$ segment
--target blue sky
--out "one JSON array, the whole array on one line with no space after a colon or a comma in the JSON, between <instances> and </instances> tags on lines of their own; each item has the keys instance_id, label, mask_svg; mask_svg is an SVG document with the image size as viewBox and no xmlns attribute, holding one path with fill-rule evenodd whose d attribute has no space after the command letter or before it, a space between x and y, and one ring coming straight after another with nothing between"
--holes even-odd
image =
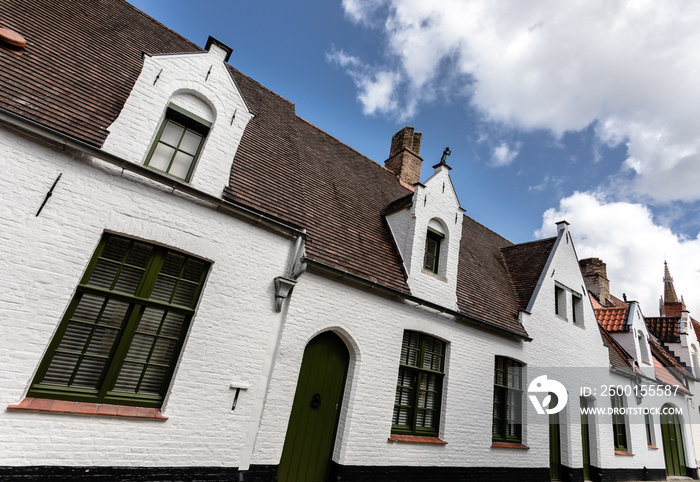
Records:
<instances>
[{"instance_id":1,"label":"blue sky","mask_svg":"<svg viewBox=\"0 0 700 482\"><path fill-rule=\"evenodd\" d=\"M407 124L422 132L423 180L430 175L444 148L450 146L451 175L466 214L516 243L553 235L556 221L569 220L579 257L600 256L607 264L613 293L642 301L644 314L654 317L662 289L663 261L667 259L679 294L684 294L692 315L700 316L700 202L700 90L700 30L700 4L670 1L661 5L652 2L558 1L418 0L268 1L250 2L169 0L132 0L134 5L202 47L209 34L233 48L230 64L296 105L297 114L380 164L387 158L391 136Z\"/></svg>"}]
</instances>

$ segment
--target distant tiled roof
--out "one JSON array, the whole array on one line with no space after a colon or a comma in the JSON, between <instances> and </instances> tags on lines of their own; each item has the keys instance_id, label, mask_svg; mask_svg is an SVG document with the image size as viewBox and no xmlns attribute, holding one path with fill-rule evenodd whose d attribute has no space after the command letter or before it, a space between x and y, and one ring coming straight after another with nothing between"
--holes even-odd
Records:
<instances>
[{"instance_id":1,"label":"distant tiled roof","mask_svg":"<svg viewBox=\"0 0 700 482\"><path fill-rule=\"evenodd\" d=\"M680 318L676 317L645 317L646 325L650 333L651 333L661 341L666 342L676 343L680 342Z\"/></svg>"},{"instance_id":2,"label":"distant tiled roof","mask_svg":"<svg viewBox=\"0 0 700 482\"><path fill-rule=\"evenodd\" d=\"M611 366L618 369L629 372L630 374L637 373L638 371L631 362L632 358L607 331L600 325L598 325L601 335L603 343L608 349L609 359Z\"/></svg>"},{"instance_id":3,"label":"distant tiled roof","mask_svg":"<svg viewBox=\"0 0 700 482\"><path fill-rule=\"evenodd\" d=\"M679 390L684 392L689 393L684 387L685 379L694 379L694 376L684 367L663 347L650 338L649 343L653 357L653 362L657 379L671 386L679 386Z\"/></svg>"},{"instance_id":4,"label":"distant tiled roof","mask_svg":"<svg viewBox=\"0 0 700 482\"><path fill-rule=\"evenodd\" d=\"M3 0L0 4L0 26L19 32L27 41L27 47L19 54L0 48L0 107L52 128L95 146L101 146L107 135L107 128L116 119L142 68L142 52L161 53L202 51L202 49L123 1L99 1Z\"/></svg>"},{"instance_id":5,"label":"distant tiled roof","mask_svg":"<svg viewBox=\"0 0 700 482\"><path fill-rule=\"evenodd\" d=\"M690 318L691 322L695 333L698 340L700 340L700 322L691 317Z\"/></svg>"},{"instance_id":6,"label":"distant tiled roof","mask_svg":"<svg viewBox=\"0 0 700 482\"><path fill-rule=\"evenodd\" d=\"M505 247L501 249L504 258L517 296L518 309L522 310L526 309L548 259L555 242L557 238L550 238L542 240Z\"/></svg>"},{"instance_id":7,"label":"distant tiled roof","mask_svg":"<svg viewBox=\"0 0 700 482\"><path fill-rule=\"evenodd\" d=\"M601 326L610 332L629 331L629 327L625 323L627 315L628 307L598 308L594 310L597 319Z\"/></svg>"}]
</instances>

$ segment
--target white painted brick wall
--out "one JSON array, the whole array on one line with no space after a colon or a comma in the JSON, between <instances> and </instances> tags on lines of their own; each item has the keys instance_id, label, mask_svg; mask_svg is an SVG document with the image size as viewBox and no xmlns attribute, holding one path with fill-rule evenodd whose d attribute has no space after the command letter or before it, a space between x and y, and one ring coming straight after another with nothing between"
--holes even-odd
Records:
<instances>
[{"instance_id":1,"label":"white painted brick wall","mask_svg":"<svg viewBox=\"0 0 700 482\"><path fill-rule=\"evenodd\" d=\"M214 262L163 412L170 418L165 422L31 412L0 412L3 463L9 465L193 465L238 466L258 404L267 399L252 455L252 464L278 464L303 352L308 340L329 328L339 333L349 346L351 362L333 459L344 465L407 465L546 467L549 463L548 426L529 423L522 438L530 450L508 450L491 448L491 428L494 360L497 355L519 359L531 367L608 367L607 350L603 347L590 303L585 302L583 328L554 315L554 285L555 281L586 297L572 242L564 233L540 286L536 302L522 320L533 341L523 342L486 333L442 315L308 272L301 277L289 301L286 317L273 311L273 278L284 273L293 242L146 184L88 159L69 159L69 155L2 130L0 148L7 175L0 179L0 200L3 206L0 240L5 276L0 278L0 364L0 405L20 402L103 231L107 229L181 249ZM448 445L389 443L400 348L404 329L424 332L448 341L440 434ZM643 424L629 424L630 446L636 457L614 456L610 419L600 416L591 432L593 464L604 468L663 467L663 454L647 450ZM563 463L571 467L582 467L577 393L570 393L570 404L562 416ZM275 327L281 324L282 330L268 394L262 393L263 368ZM234 379L249 383L250 389L241 393L236 411L229 410L235 393L228 387ZM40 217L33 215L59 172L64 175ZM609 375L607 383L627 383L623 377ZM610 401L601 398L595 402L605 407Z\"/></svg>"},{"instance_id":2,"label":"white painted brick wall","mask_svg":"<svg viewBox=\"0 0 700 482\"><path fill-rule=\"evenodd\" d=\"M3 129L0 133L0 151L5 174L0 180L2 276L0 280L0 408L0 451L3 465L237 466L257 390L269 329L281 315L273 309L273 278L284 273L293 245L292 240L134 180L111 167L94 168L90 159L71 159L69 155ZM159 243L211 260L212 266L163 410L169 420L160 421L5 410L7 406L21 401L100 237L105 229ZM250 382L250 389L241 393L236 410L230 411L235 391L228 387L234 379ZM39 218L34 215L59 172L62 176Z\"/></svg>"}]
</instances>

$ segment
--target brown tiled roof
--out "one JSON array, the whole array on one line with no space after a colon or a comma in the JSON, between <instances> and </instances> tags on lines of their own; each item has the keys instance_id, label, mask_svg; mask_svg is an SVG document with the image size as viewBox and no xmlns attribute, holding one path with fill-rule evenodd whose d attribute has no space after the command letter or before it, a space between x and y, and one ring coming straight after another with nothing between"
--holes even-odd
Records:
<instances>
[{"instance_id":1,"label":"brown tiled roof","mask_svg":"<svg viewBox=\"0 0 700 482\"><path fill-rule=\"evenodd\" d=\"M21 55L0 47L0 107L45 125L96 146L101 146L107 135L106 129L118 115L142 68L142 52L160 53L203 50L125 2L109 0L3 0L0 4L0 26L19 32L28 42Z\"/></svg>"},{"instance_id":2,"label":"brown tiled roof","mask_svg":"<svg viewBox=\"0 0 700 482\"><path fill-rule=\"evenodd\" d=\"M463 220L458 275L457 297L460 311L470 316L488 321L525 335L526 332L518 320L519 307L513 286L509 278L508 269L500 248L511 246L512 243L470 218L465 216Z\"/></svg>"},{"instance_id":3,"label":"brown tiled roof","mask_svg":"<svg viewBox=\"0 0 700 482\"><path fill-rule=\"evenodd\" d=\"M595 314L599 324L609 332L629 331L629 327L625 323L627 315L628 307L599 308L595 309Z\"/></svg>"},{"instance_id":4,"label":"brown tiled roof","mask_svg":"<svg viewBox=\"0 0 700 482\"><path fill-rule=\"evenodd\" d=\"M233 162L229 187L224 195L229 199L244 203L264 212L287 219L308 229L306 254L309 258L342 268L355 274L405 292L409 291L405 281L402 264L381 213L393 202L411 193L400 184L393 173L297 116L292 104L231 67L232 73L255 117L248 124Z\"/></svg>"},{"instance_id":5,"label":"brown tiled roof","mask_svg":"<svg viewBox=\"0 0 700 482\"><path fill-rule=\"evenodd\" d=\"M680 318L676 317L645 317L646 325L650 333L651 333L662 342L666 342L675 343L680 342Z\"/></svg>"},{"instance_id":6,"label":"brown tiled roof","mask_svg":"<svg viewBox=\"0 0 700 482\"><path fill-rule=\"evenodd\" d=\"M550 238L542 240L504 247L500 250L504 258L516 293L518 309L525 310L527 307L554 245L556 238Z\"/></svg>"}]
</instances>

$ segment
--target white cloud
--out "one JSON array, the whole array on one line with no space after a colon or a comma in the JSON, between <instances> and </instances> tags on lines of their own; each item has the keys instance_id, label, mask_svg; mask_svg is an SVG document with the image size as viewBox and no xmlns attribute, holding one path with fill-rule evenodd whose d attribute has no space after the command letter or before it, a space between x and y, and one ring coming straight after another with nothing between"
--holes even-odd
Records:
<instances>
[{"instance_id":1,"label":"white cloud","mask_svg":"<svg viewBox=\"0 0 700 482\"><path fill-rule=\"evenodd\" d=\"M504 141L497 147L492 150L491 165L498 167L509 165L517 156L519 154L520 144L518 143L511 148Z\"/></svg>"},{"instance_id":2,"label":"white cloud","mask_svg":"<svg viewBox=\"0 0 700 482\"><path fill-rule=\"evenodd\" d=\"M542 228L535 234L539 237L547 237L556 235L555 223L562 220L568 221L579 259L598 257L606 263L611 292L619 298L624 292L629 299L639 301L645 316L658 316L659 299L663 292L663 262L667 260L677 294L684 297L692 316L700 320L700 296L695 288L700 285L700 239L685 239L672 233L670 229L656 224L648 208L640 204L620 202L607 203L602 196L590 193L576 193L561 200L558 208L549 209L544 213Z\"/></svg>"},{"instance_id":3,"label":"white cloud","mask_svg":"<svg viewBox=\"0 0 700 482\"><path fill-rule=\"evenodd\" d=\"M700 199L700 133L696 120L700 107L700 28L700 3L671 0L663 3L633 0L613 2L602 0L533 0L529 1L453 0L430 2L423 0L344 0L345 13L358 24L382 24L387 36L387 66L377 67L367 83L357 82L365 111L410 115L424 102L432 100L436 91L452 90L457 95L467 92L471 103L488 120L524 130L545 129L558 136L568 131L579 131L593 125L598 139L609 146L626 145L629 157L622 167L635 174L629 195L661 201ZM449 65L450 73L446 76L444 66ZM381 23L378 15L386 15ZM383 88L367 88L376 84Z\"/></svg>"},{"instance_id":4,"label":"white cloud","mask_svg":"<svg viewBox=\"0 0 700 482\"><path fill-rule=\"evenodd\" d=\"M350 75L358 90L358 99L362 105L363 113L367 114L386 113L397 110L397 94L396 89L401 78L396 72L385 70L365 64L358 57L350 55L341 50L334 50L326 55L327 61L335 63L344 69ZM412 106L406 106L403 112L404 116L412 114Z\"/></svg>"}]
</instances>

